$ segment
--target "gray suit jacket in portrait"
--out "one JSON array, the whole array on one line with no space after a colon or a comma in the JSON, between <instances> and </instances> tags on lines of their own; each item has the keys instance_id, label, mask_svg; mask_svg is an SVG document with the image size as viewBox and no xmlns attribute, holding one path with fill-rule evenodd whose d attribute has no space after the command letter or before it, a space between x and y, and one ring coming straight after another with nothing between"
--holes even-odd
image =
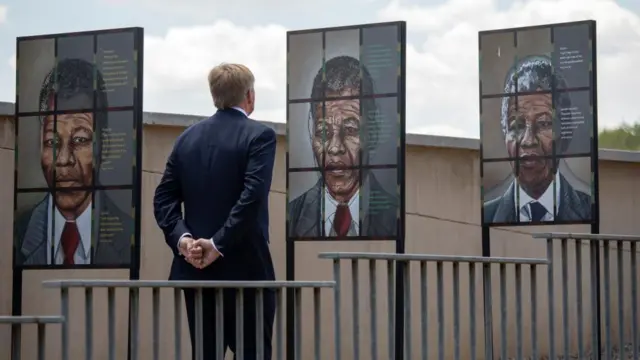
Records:
<instances>
[{"instance_id":1,"label":"gray suit jacket in portrait","mask_svg":"<svg viewBox=\"0 0 640 360\"><path fill-rule=\"evenodd\" d=\"M48 210L51 206L49 201L50 197L47 193L47 196L34 207L17 215L14 225L14 239L17 254L16 265L48 265L47 252L47 238L51 233L48 228ZM128 265L131 260L131 242L129 236L115 236L113 242L93 242L94 246L91 256L90 265ZM99 202L104 203L109 211L125 222L132 217L119 210L120 209L105 196ZM94 222L99 228L99 218ZM92 230L92 237L96 232ZM127 229L126 225L122 227Z\"/></svg>"},{"instance_id":2,"label":"gray suit jacket in portrait","mask_svg":"<svg viewBox=\"0 0 640 360\"><path fill-rule=\"evenodd\" d=\"M360 236L367 236L392 240L397 236L398 212L399 201L397 196L385 191L373 175L369 175L367 180L360 190L360 199L363 212ZM322 199L324 195L323 179L320 179L313 187L289 203L289 237L321 237L323 224L322 213ZM385 208L374 212L370 210L372 202L379 204L386 204Z\"/></svg>"},{"instance_id":3,"label":"gray suit jacket in portrait","mask_svg":"<svg viewBox=\"0 0 640 360\"><path fill-rule=\"evenodd\" d=\"M558 211L554 218L557 221L561 221L565 222L572 221L587 221L591 220L591 199L590 195L574 189L564 177L560 173L560 203ZM500 197L491 200L484 203L484 222L488 224L495 223L511 223L520 222L517 218L514 193L515 191L515 182L512 182L507 191Z\"/></svg>"}]
</instances>

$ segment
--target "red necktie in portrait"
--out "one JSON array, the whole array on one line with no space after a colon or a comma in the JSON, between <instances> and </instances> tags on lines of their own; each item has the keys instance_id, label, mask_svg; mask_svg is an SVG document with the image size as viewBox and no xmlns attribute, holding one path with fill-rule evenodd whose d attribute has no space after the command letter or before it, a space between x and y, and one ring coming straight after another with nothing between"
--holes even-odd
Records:
<instances>
[{"instance_id":1,"label":"red necktie in portrait","mask_svg":"<svg viewBox=\"0 0 640 360\"><path fill-rule=\"evenodd\" d=\"M335 232L338 237L343 237L347 235L351 225L352 219L350 211L349 206L344 204L341 204L337 206L336 212L334 217L333 226Z\"/></svg>"},{"instance_id":2,"label":"red necktie in portrait","mask_svg":"<svg viewBox=\"0 0 640 360\"><path fill-rule=\"evenodd\" d=\"M74 256L80 242L80 236L78 228L76 222L66 222L63 229L61 237L61 243L64 255L64 265L74 265Z\"/></svg>"}]
</instances>

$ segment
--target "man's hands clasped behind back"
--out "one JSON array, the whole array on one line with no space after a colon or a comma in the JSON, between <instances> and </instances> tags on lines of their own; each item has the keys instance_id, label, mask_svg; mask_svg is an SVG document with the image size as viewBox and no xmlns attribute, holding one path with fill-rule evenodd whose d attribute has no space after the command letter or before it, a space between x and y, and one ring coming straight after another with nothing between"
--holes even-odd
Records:
<instances>
[{"instance_id":1,"label":"man's hands clasped behind back","mask_svg":"<svg viewBox=\"0 0 640 360\"><path fill-rule=\"evenodd\" d=\"M215 248L211 239L207 239L201 238L197 240L187 236L186 236L181 239L179 244L180 252L191 265L199 269L204 269L220 257L220 253Z\"/></svg>"}]
</instances>

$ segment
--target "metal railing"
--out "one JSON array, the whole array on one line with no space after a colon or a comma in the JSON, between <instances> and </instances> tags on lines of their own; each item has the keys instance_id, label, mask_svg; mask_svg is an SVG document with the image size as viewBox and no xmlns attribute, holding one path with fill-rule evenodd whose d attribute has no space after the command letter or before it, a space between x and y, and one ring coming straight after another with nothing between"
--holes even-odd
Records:
<instances>
[{"instance_id":1,"label":"metal railing","mask_svg":"<svg viewBox=\"0 0 640 360\"><path fill-rule=\"evenodd\" d=\"M484 354L484 359L493 359L493 304L492 277L496 266L499 284L500 334L500 358L507 359L510 346L515 345L518 360L523 358L524 331L522 286L523 282L523 268L528 269L530 298L530 335L533 360L539 356L536 326L537 315L538 268L550 264L547 259L501 258L493 257L453 256L371 253L320 253L320 258L333 260L333 269L336 286L334 292L335 348L334 360L338 360L342 357L341 334L341 292L346 290L341 275L341 261L346 260L351 262L351 282L353 355L348 359L357 360L364 358L374 360L385 358L395 359L394 327L395 321L395 298L396 264L402 273L399 279L404 282L403 307L403 328L404 334L403 353L404 359L413 359L413 343L421 343L421 359L440 359L451 358L444 343L450 338L444 315L450 302L453 320L453 359L476 359L483 356L477 349L479 323L484 324ZM377 281L377 261L386 262L386 280L388 315L388 355L378 356ZM362 260L368 262L370 322L370 354L365 357L360 354L360 283L359 264ZM512 297L507 295L507 269L513 267L514 278L516 331L515 342L509 340L507 308ZM436 322L430 318L430 307L433 286L429 278L431 265L435 265ZM461 303L462 299L468 299L468 326L461 326ZM430 345L430 328L437 332L437 353L432 355ZM461 270L463 263L466 268L467 292L461 293ZM411 263L419 266L419 279L416 285L411 276ZM418 341L414 341L412 330L415 319L420 321ZM411 284L419 293L419 306L414 310ZM451 266L452 282L444 282L445 266ZM479 307L484 308L481 321L477 313ZM451 293L445 294L445 287L451 285ZM484 300L481 306L476 302L476 297ZM462 340L462 330L469 338ZM463 346L469 354L462 354Z\"/></svg>"},{"instance_id":2,"label":"metal railing","mask_svg":"<svg viewBox=\"0 0 640 360\"><path fill-rule=\"evenodd\" d=\"M12 347L12 360L21 360L21 339L22 327L26 325L37 325L37 360L44 360L46 357L46 335L48 325L55 324L64 324L64 317L60 316L0 316L0 324L8 324L12 325L12 330L14 334L14 343Z\"/></svg>"},{"instance_id":3,"label":"metal railing","mask_svg":"<svg viewBox=\"0 0 640 360\"><path fill-rule=\"evenodd\" d=\"M548 269L549 295L549 326L550 358L556 358L556 333L559 328L562 332L562 353L566 359L576 355L573 349L577 347L577 358L625 359L631 354L635 360L640 360L640 340L638 310L640 300L638 296L638 279L640 275L637 264L639 236L566 233L539 233L532 236L538 239L546 239L547 247L547 256L552 264ZM561 310L562 326L558 326L555 311L556 290L559 290L562 303ZM585 320L590 321L590 347L585 343L586 333ZM589 311L585 312L584 287L588 287ZM553 282L558 270L553 268L559 268L562 280L558 286ZM617 288L617 304L612 304L613 287ZM617 346L612 332L615 328L617 332ZM612 274L612 265L616 267L615 278ZM613 317L614 307L617 308L617 316ZM572 324L571 314L575 316L575 324ZM553 250L559 246L560 254ZM604 332L604 345L600 338ZM630 294L627 288L627 283L630 283ZM587 354L589 347L593 354ZM572 346L572 342L577 342L577 346ZM600 325L604 319L604 328ZM577 333L571 332L574 327ZM601 300L605 300L602 308ZM610 254L613 250L615 257ZM628 324L631 330L629 335ZM575 299L575 303L569 299Z\"/></svg>"},{"instance_id":4,"label":"metal railing","mask_svg":"<svg viewBox=\"0 0 640 360\"><path fill-rule=\"evenodd\" d=\"M69 323L72 316L69 309L69 293L71 288L83 288L85 293L85 359L90 360L93 355L92 341L93 321L93 289L106 287L108 296L107 302L108 322L108 359L116 360L115 339L115 312L116 306L115 293L117 288L129 288L130 333L129 337L131 360L137 360L139 356L139 330L140 290L144 288L151 289L152 299L153 359L160 359L160 289L174 289L174 323L175 359L181 359L182 297L181 289L195 289L195 360L203 360L203 342L210 339L203 339L203 325L202 321L203 307L203 289L213 289L215 293L216 360L224 360L223 333L223 290L236 289L236 314L235 318L236 336L236 359L240 360L244 359L244 351L243 290L254 289L256 293L256 329L256 355L257 359L263 359L264 339L262 332L264 317L263 298L265 289L275 289L276 305L275 323L276 331L274 335L276 359L284 359L283 328L283 294L285 289L293 289L294 296L294 310L296 327L295 346L295 360L302 360L301 346L302 290L309 289L313 291L314 332L315 358L320 359L321 344L320 337L320 291L324 288L333 288L335 283L331 281L310 282L304 281L128 281L106 280L60 280L44 282L45 287L60 289L62 315L66 320L62 327L62 360L69 360ZM305 360L309 358L306 353Z\"/></svg>"}]
</instances>

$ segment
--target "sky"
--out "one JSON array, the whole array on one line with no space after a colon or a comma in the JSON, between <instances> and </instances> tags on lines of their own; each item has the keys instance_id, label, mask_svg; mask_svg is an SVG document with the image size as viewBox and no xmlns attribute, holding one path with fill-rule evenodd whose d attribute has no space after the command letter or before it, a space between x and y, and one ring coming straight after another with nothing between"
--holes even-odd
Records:
<instances>
[{"instance_id":1,"label":"sky","mask_svg":"<svg viewBox=\"0 0 640 360\"><path fill-rule=\"evenodd\" d=\"M415 133L475 138L479 136L478 77L478 31L580 20L596 20L598 31L598 92L600 128L610 128L625 123L640 121L640 70L640 0L327 0L321 1L299 0L195 0L0 0L0 101L14 102L15 93L15 38L19 36L137 26L145 28L144 110L207 116L214 112L206 79L209 69L222 62L240 62L250 67L256 77L257 106L253 118L277 122L286 122L286 31L399 20L408 21L406 119L408 132Z\"/></svg>"}]
</instances>

